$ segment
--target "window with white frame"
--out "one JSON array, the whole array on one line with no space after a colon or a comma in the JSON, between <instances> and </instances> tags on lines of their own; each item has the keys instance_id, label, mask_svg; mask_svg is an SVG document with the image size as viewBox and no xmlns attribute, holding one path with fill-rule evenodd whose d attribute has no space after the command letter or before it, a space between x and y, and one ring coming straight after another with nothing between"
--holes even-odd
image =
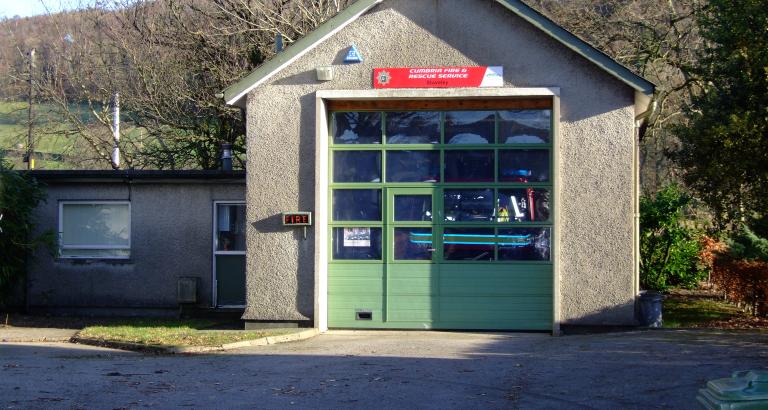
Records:
<instances>
[{"instance_id":1,"label":"window with white frame","mask_svg":"<svg viewBox=\"0 0 768 410\"><path fill-rule=\"evenodd\" d=\"M125 259L130 257L130 203L126 201L68 201L59 203L59 255L63 258L94 258Z\"/></svg>"}]
</instances>

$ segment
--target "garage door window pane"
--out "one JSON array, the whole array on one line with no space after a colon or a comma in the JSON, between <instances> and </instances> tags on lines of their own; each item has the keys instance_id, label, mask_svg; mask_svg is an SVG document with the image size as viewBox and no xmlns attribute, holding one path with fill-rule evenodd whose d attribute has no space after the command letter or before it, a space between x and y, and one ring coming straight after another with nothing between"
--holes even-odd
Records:
<instances>
[{"instance_id":1,"label":"garage door window pane","mask_svg":"<svg viewBox=\"0 0 768 410\"><path fill-rule=\"evenodd\" d=\"M387 151L387 182L439 182L440 177L439 173L439 164L440 158L439 151Z\"/></svg>"},{"instance_id":2,"label":"garage door window pane","mask_svg":"<svg viewBox=\"0 0 768 410\"><path fill-rule=\"evenodd\" d=\"M341 112L333 114L334 126L334 144L380 144L382 132L381 127L381 113L377 112Z\"/></svg>"},{"instance_id":3,"label":"garage door window pane","mask_svg":"<svg viewBox=\"0 0 768 410\"><path fill-rule=\"evenodd\" d=\"M494 193L492 189L446 189L444 192L444 205L445 221L451 222L464 221L478 222L479 221L493 221L494 215L494 207L493 203Z\"/></svg>"},{"instance_id":4,"label":"garage door window pane","mask_svg":"<svg viewBox=\"0 0 768 410\"><path fill-rule=\"evenodd\" d=\"M495 113L491 111L454 111L446 113L445 128L445 136L447 144L489 144L494 142L495 118Z\"/></svg>"},{"instance_id":5,"label":"garage door window pane","mask_svg":"<svg viewBox=\"0 0 768 410\"><path fill-rule=\"evenodd\" d=\"M499 143L506 144L545 144L550 142L551 124L551 110L511 110L511 111L499 111Z\"/></svg>"},{"instance_id":6,"label":"garage door window pane","mask_svg":"<svg viewBox=\"0 0 768 410\"><path fill-rule=\"evenodd\" d=\"M336 151L333 158L334 182L381 182L381 151Z\"/></svg>"},{"instance_id":7,"label":"garage door window pane","mask_svg":"<svg viewBox=\"0 0 768 410\"><path fill-rule=\"evenodd\" d=\"M493 229L479 228L446 228L443 235L444 253L444 259L449 260L490 261L494 260L495 242L495 237Z\"/></svg>"},{"instance_id":8,"label":"garage door window pane","mask_svg":"<svg viewBox=\"0 0 768 410\"><path fill-rule=\"evenodd\" d=\"M550 228L546 227L540 228L523 228L499 229L499 239L498 256L499 260L550 261Z\"/></svg>"},{"instance_id":9,"label":"garage door window pane","mask_svg":"<svg viewBox=\"0 0 768 410\"><path fill-rule=\"evenodd\" d=\"M432 195L394 195L394 221L432 221Z\"/></svg>"},{"instance_id":10,"label":"garage door window pane","mask_svg":"<svg viewBox=\"0 0 768 410\"><path fill-rule=\"evenodd\" d=\"M550 198L550 191L546 189L522 188L517 189L503 189L499 190L498 199L497 222L517 222L548 221L550 214L549 206Z\"/></svg>"},{"instance_id":11,"label":"garage door window pane","mask_svg":"<svg viewBox=\"0 0 768 410\"><path fill-rule=\"evenodd\" d=\"M503 182L518 182L522 183L535 182L547 182L550 180L549 171L550 167L548 150L500 150L499 155L499 180Z\"/></svg>"},{"instance_id":12,"label":"garage door window pane","mask_svg":"<svg viewBox=\"0 0 768 410\"><path fill-rule=\"evenodd\" d=\"M388 144L435 144L439 143L440 137L440 114L437 112L387 112L386 117L386 132Z\"/></svg>"},{"instance_id":13,"label":"garage door window pane","mask_svg":"<svg viewBox=\"0 0 768 410\"><path fill-rule=\"evenodd\" d=\"M394 260L431 260L433 252L432 231L430 228L394 228Z\"/></svg>"},{"instance_id":14,"label":"garage door window pane","mask_svg":"<svg viewBox=\"0 0 768 410\"><path fill-rule=\"evenodd\" d=\"M381 220L381 190L375 189L337 189L333 191L333 219L337 221L377 221Z\"/></svg>"},{"instance_id":15,"label":"garage door window pane","mask_svg":"<svg viewBox=\"0 0 768 410\"><path fill-rule=\"evenodd\" d=\"M446 182L493 182L494 178L493 172L494 164L494 152L491 150L445 150L445 176Z\"/></svg>"},{"instance_id":16,"label":"garage door window pane","mask_svg":"<svg viewBox=\"0 0 768 410\"><path fill-rule=\"evenodd\" d=\"M381 260L381 234L382 228L356 227L346 227L344 228L333 228L333 258L339 260Z\"/></svg>"}]
</instances>

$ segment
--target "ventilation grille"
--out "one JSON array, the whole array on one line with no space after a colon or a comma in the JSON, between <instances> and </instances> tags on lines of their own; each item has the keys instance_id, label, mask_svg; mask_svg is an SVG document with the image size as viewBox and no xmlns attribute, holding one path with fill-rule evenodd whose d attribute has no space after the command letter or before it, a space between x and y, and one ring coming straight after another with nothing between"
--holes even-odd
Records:
<instances>
[{"instance_id":1,"label":"ventilation grille","mask_svg":"<svg viewBox=\"0 0 768 410\"><path fill-rule=\"evenodd\" d=\"M198 278L194 277L182 277L178 279L177 294L177 302L181 304L192 304L197 303L197 286Z\"/></svg>"},{"instance_id":2,"label":"ventilation grille","mask_svg":"<svg viewBox=\"0 0 768 410\"><path fill-rule=\"evenodd\" d=\"M355 316L355 320L367 320L369 321L373 319L371 310L363 309L357 309L356 312Z\"/></svg>"}]
</instances>

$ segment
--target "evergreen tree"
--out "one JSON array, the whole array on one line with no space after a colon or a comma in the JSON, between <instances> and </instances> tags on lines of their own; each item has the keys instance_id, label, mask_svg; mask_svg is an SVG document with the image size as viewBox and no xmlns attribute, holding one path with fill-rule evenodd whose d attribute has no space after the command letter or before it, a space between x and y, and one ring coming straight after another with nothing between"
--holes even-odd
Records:
<instances>
[{"instance_id":1,"label":"evergreen tree","mask_svg":"<svg viewBox=\"0 0 768 410\"><path fill-rule=\"evenodd\" d=\"M13 171L4 157L0 153L0 308L5 307L11 300L11 295L26 272L26 266L27 258L38 245L45 244L52 250L55 236L52 232L46 232L38 236L34 235L35 226L33 218L33 210L40 202L45 200L46 194L38 182L27 173Z\"/></svg>"},{"instance_id":2,"label":"evergreen tree","mask_svg":"<svg viewBox=\"0 0 768 410\"><path fill-rule=\"evenodd\" d=\"M695 71L701 80L701 92L694 97L686 112L688 123L675 129L681 146L672 156L685 171L683 177L688 186L712 209L717 223L723 228L742 220L759 229L768 214L768 10L765 0L711 0L699 17L701 33L708 43ZM764 236L767 232L757 232Z\"/></svg>"}]
</instances>

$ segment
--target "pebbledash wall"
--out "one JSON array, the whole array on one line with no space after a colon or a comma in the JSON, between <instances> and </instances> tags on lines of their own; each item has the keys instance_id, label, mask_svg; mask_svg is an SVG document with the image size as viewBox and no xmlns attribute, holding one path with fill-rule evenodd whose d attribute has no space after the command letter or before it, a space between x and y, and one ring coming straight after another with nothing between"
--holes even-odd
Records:
<instances>
[{"instance_id":1,"label":"pebbledash wall","mask_svg":"<svg viewBox=\"0 0 768 410\"><path fill-rule=\"evenodd\" d=\"M245 172L238 171L33 171L32 175L45 185L48 200L36 208L35 215L38 231L57 231L59 227L59 205L63 202L80 201L85 202L130 203L130 257L126 259L83 258L77 259L60 258L40 248L29 262L26 291L29 311L62 314L129 315L178 315L177 285L180 277L197 277L197 308L210 308L212 303L212 223L214 201L243 201L245 188Z\"/></svg>"},{"instance_id":2,"label":"pebbledash wall","mask_svg":"<svg viewBox=\"0 0 768 410\"><path fill-rule=\"evenodd\" d=\"M326 248L316 235L327 235L321 212L327 212L327 177L323 176L325 143L323 96L354 98L450 98L477 96L552 95L555 100L554 121L555 135L554 160L556 217L553 250L555 267L554 324L635 325L635 300L638 290L635 261L636 218L636 116L647 108L647 100L628 84L572 50L495 0L393 0L377 3L346 26L248 92L246 97L229 102L242 105L247 100L248 157L247 180L247 306L243 319L258 322L315 320L315 326L324 327L317 309L325 309L322 283ZM504 87L499 89L397 90L373 90L372 73L375 67L428 67L433 66L504 66ZM300 230L282 227L280 213L294 210L314 210L318 221L305 241ZM335 66L334 80L320 83L316 78L315 68L326 65ZM364 57L362 64L343 64L345 53L353 43Z\"/></svg>"}]
</instances>

